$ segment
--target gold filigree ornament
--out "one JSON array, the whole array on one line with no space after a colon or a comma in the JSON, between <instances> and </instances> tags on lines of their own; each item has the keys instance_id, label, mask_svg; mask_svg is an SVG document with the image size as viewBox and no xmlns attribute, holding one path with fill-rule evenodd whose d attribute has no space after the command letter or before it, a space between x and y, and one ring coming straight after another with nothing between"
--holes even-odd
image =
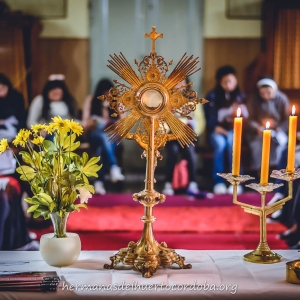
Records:
<instances>
[{"instance_id":1,"label":"gold filigree ornament","mask_svg":"<svg viewBox=\"0 0 300 300\"><path fill-rule=\"evenodd\" d=\"M171 73L167 75L169 68L173 62L166 63L163 57L158 55L155 50L155 43L157 38L162 38L164 34L158 34L154 25L151 32L144 35L152 40L152 50L150 54L144 57L140 63L135 60L139 75L133 69L122 53L111 55L108 67L123 79L127 84L114 80L116 85L110 91L108 96L100 96L99 99L108 101L110 108L115 111L114 116L126 113L125 117L118 120L106 130L110 141L120 143L124 138L136 141L144 150L142 157L147 159L145 186L144 190L133 195L133 200L137 201L144 205L144 215L141 219L144 224L144 228L141 239L136 243L130 242L127 248L123 248L115 255L111 257L111 264L103 266L108 269L116 268L119 263L133 266L134 270L141 272L144 277L151 277L159 266L167 267L175 263L181 268L191 268L190 264L184 265L185 258L176 253L173 249L167 247L166 243L159 243L155 240L152 229L152 223L156 220L152 214L152 206L165 201L165 195L159 193L154 190L154 171L157 164L157 159L163 159L158 150L165 146L168 141L177 140L182 147L192 145L196 138L196 134L189 126L178 119L178 115L191 119L190 113L194 111L198 103L205 104L207 100L198 98L196 92L191 89L193 82L176 89L176 85L199 70L198 65L198 58L184 54ZM135 133L129 132L136 127Z\"/></svg>"}]
</instances>

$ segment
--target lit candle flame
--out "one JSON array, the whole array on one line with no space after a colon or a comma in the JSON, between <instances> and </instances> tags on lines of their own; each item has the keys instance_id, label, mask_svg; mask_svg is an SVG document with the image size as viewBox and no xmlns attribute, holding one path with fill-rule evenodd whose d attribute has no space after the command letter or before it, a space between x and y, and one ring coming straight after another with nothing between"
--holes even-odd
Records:
<instances>
[{"instance_id":1,"label":"lit candle flame","mask_svg":"<svg viewBox=\"0 0 300 300\"><path fill-rule=\"evenodd\" d=\"M295 113L295 105L293 105L292 108L292 114L294 117Z\"/></svg>"},{"instance_id":2,"label":"lit candle flame","mask_svg":"<svg viewBox=\"0 0 300 300\"><path fill-rule=\"evenodd\" d=\"M270 127L270 122L268 120L266 123L266 129L269 129Z\"/></svg>"},{"instance_id":3,"label":"lit candle flame","mask_svg":"<svg viewBox=\"0 0 300 300\"><path fill-rule=\"evenodd\" d=\"M241 109L242 108L238 107L237 112L237 117L240 117L241 115Z\"/></svg>"}]
</instances>

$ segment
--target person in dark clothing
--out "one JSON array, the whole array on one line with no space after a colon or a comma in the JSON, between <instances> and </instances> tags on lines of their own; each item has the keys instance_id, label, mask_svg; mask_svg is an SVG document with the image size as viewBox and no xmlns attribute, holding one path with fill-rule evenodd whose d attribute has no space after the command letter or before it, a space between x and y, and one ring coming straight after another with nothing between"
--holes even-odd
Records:
<instances>
[{"instance_id":1,"label":"person in dark clothing","mask_svg":"<svg viewBox=\"0 0 300 300\"><path fill-rule=\"evenodd\" d=\"M194 146L189 146L181 147L177 140L167 142L165 147L166 151L165 180L165 184L162 193L166 195L174 195L174 189L179 189L184 188L187 194L193 196L197 198L205 198L211 195L199 190L198 185L196 181L197 165L197 158ZM175 166L177 161L178 155L180 155L183 163L186 161L186 165L184 168L184 172L187 176L180 174L181 180L181 186L177 186L175 178L176 178L176 170L174 175ZM189 81L188 78L176 84L176 89L182 91L187 85ZM188 125L194 130L196 124L194 120L185 120L187 119L178 115L178 117L183 123L187 122ZM183 177L187 177L185 181ZM191 116L194 116L193 112Z\"/></svg>"},{"instance_id":2,"label":"person in dark clothing","mask_svg":"<svg viewBox=\"0 0 300 300\"><path fill-rule=\"evenodd\" d=\"M31 240L27 227L25 216L22 208L21 201L21 190L19 184L16 179L9 176L5 177L0 177L1 188L0 193L0 251L5 250L25 250L23 251L32 250L38 250L39 248L38 242ZM7 186L4 189L3 184Z\"/></svg>"},{"instance_id":3,"label":"person in dark clothing","mask_svg":"<svg viewBox=\"0 0 300 300\"><path fill-rule=\"evenodd\" d=\"M181 147L177 141L170 141L165 146L167 154L166 161L166 167L165 182L166 180L165 186L163 192L166 195L173 195L174 191L172 185L173 175L175 167L177 160L178 154L187 161L188 180L189 182L187 189L187 194L197 196L205 197L205 193L200 191L196 182L197 159L194 147L190 146L191 147Z\"/></svg>"},{"instance_id":4,"label":"person in dark clothing","mask_svg":"<svg viewBox=\"0 0 300 300\"><path fill-rule=\"evenodd\" d=\"M282 212L278 219L283 224L289 228L286 231L278 234L277 238L281 239L286 241L289 246L293 249L300 249L300 185L297 180L293 182L293 198L285 203L282 209ZM287 185L285 185L285 189L284 194L287 194Z\"/></svg>"},{"instance_id":5,"label":"person in dark clothing","mask_svg":"<svg viewBox=\"0 0 300 300\"><path fill-rule=\"evenodd\" d=\"M297 238L297 242L293 245L292 244L291 249L296 249L300 250L300 185L298 185L297 193L295 198L294 200L294 204L292 216L294 223L290 231L292 234L293 232L296 240Z\"/></svg>"},{"instance_id":6,"label":"person in dark clothing","mask_svg":"<svg viewBox=\"0 0 300 300\"><path fill-rule=\"evenodd\" d=\"M25 127L25 121L26 115L24 103L24 99L21 93L14 89L10 81L4 74L0 73L0 138L7 138L10 142L14 138L18 130Z\"/></svg>"},{"instance_id":7,"label":"person in dark clothing","mask_svg":"<svg viewBox=\"0 0 300 300\"><path fill-rule=\"evenodd\" d=\"M231 66L223 66L217 70L215 78L216 80L216 87L208 93L205 98L209 101L204 107L206 122L208 139L214 149L213 158L213 167L214 189L214 194L223 194L227 192L232 192L231 187L227 190L224 180L216 174L224 172L224 155L226 152L230 166L232 162L233 125L234 118L236 115L237 108L240 107L244 118L247 118L248 114L247 108L244 104L246 98L244 93L241 92L237 81L235 69ZM239 188L238 192L241 193L241 187L239 184L238 188Z\"/></svg>"},{"instance_id":8,"label":"person in dark clothing","mask_svg":"<svg viewBox=\"0 0 300 300\"><path fill-rule=\"evenodd\" d=\"M123 181L124 177L119 166L118 166L115 154L115 149L118 143L112 143L108 141L107 135L103 130L118 119L110 116L115 112L107 106L107 103L96 98L99 96L104 95L108 95L109 91L113 86L113 83L107 79L101 79L98 84L93 95L90 95L86 98L83 109L82 125L88 133L88 140L91 145L96 148L96 155L99 155L107 160L106 167L108 166L110 170L110 177L112 182ZM95 187L95 192L99 194L105 194L104 182L105 168L103 167L98 173L98 177L94 185Z\"/></svg>"},{"instance_id":9,"label":"person in dark clothing","mask_svg":"<svg viewBox=\"0 0 300 300\"><path fill-rule=\"evenodd\" d=\"M0 154L0 250L38 250L38 243L30 239L23 210L21 203L21 189L17 180L6 174L13 174L15 171L15 160L10 150ZM23 96L17 91L13 87L10 81L5 75L0 73L0 139L5 138L10 142L14 139L19 129L25 128L25 109Z\"/></svg>"}]
</instances>

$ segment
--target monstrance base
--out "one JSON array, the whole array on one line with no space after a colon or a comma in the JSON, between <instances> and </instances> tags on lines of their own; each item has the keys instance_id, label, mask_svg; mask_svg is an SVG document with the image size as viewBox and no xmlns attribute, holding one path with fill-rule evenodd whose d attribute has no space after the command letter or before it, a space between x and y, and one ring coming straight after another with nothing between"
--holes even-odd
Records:
<instances>
[{"instance_id":1,"label":"monstrance base","mask_svg":"<svg viewBox=\"0 0 300 300\"><path fill-rule=\"evenodd\" d=\"M191 269L193 265L189 264L184 264L185 259L186 258L176 253L174 249L168 248L165 242L159 244L156 240L152 246L152 248L149 243L145 248L145 244L140 242L137 243L130 241L127 248L121 248L118 253L110 257L111 264L105 264L103 269L116 269L117 265L121 263L126 266L132 266L133 270L137 271L141 273L143 277L148 278L152 277L153 275L159 267L167 267L173 264L177 264L180 269Z\"/></svg>"},{"instance_id":2,"label":"monstrance base","mask_svg":"<svg viewBox=\"0 0 300 300\"><path fill-rule=\"evenodd\" d=\"M244 260L249 262L263 264L268 264L277 263L281 261L282 261L282 256L276 253L271 250L270 249L267 243L260 243L257 248L257 249L251 252L244 255Z\"/></svg>"}]
</instances>

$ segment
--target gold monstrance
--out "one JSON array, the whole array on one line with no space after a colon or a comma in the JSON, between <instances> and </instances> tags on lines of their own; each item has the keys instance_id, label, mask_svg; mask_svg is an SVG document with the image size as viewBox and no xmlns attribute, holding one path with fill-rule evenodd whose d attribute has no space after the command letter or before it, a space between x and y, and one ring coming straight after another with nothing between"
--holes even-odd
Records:
<instances>
[{"instance_id":1,"label":"gold monstrance","mask_svg":"<svg viewBox=\"0 0 300 300\"><path fill-rule=\"evenodd\" d=\"M168 77L167 73L172 62L166 63L163 57L158 55L155 50L155 42L157 38L162 38L164 34L158 34L154 25L151 33L144 35L152 40L152 50L150 54L144 57L141 62L135 61L140 75L138 76L122 53L111 55L108 67L128 83L129 85L123 84L115 80L116 86L110 90L109 95L99 97L99 99L108 101L110 107L116 112L111 116L127 113L125 117L119 120L107 129L109 140L120 143L124 138L134 140L144 149L142 157L147 159L146 170L145 189L138 193L133 194L133 200L139 202L144 205L144 216L140 219L145 223L141 239L137 242L129 242L128 247L120 249L118 253L110 258L111 265L105 264L103 268L110 269L114 268L120 263L132 266L134 270L141 272L144 277L151 277L159 266L167 267L175 263L181 268L187 269L192 268L191 264L184 265L185 258L176 253L173 249L167 247L165 241L159 244L154 237L152 227L155 218L152 214L152 209L154 205L165 201L165 195L161 194L154 190L154 171L157 164L157 159L163 159L159 151L169 140L177 140L181 146L188 146L196 140L196 134L190 127L179 120L174 114L178 114L191 119L189 114L196 109L198 103L206 103L206 99L198 99L195 91L191 89L192 82L177 90L175 86L189 76L198 71L198 58L188 57L185 53ZM129 131L137 124L135 134ZM168 133L169 129L173 133Z\"/></svg>"}]
</instances>

